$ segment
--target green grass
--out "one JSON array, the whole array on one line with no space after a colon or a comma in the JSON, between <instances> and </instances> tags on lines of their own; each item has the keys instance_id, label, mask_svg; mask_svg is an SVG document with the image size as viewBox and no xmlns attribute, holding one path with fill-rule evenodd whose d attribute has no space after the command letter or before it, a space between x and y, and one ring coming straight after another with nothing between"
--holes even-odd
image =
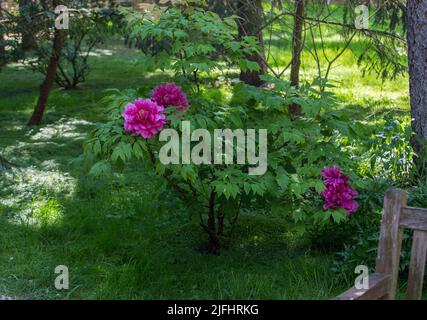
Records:
<instances>
[{"instance_id":1,"label":"green grass","mask_svg":"<svg viewBox=\"0 0 427 320\"><path fill-rule=\"evenodd\" d=\"M328 79L329 83L335 86L334 92L338 95L341 107L349 111L353 117L359 120L369 119L370 121L379 120L387 116L394 117L409 113L409 83L406 75L400 76L393 80L382 81L378 75L373 73L362 74L364 64L358 65L358 59L365 50L368 44L367 39L360 35L356 35L346 51L333 63ZM279 73L292 61L292 36L293 16L282 17L283 24L276 23L273 27L273 35L270 40L269 32L265 32L264 39L266 51L271 53L267 55L269 64ZM315 37L317 50L321 68L321 76L325 76L328 60L330 61L344 48L344 40L341 34L343 30L339 27L322 25L322 37L324 44L323 51L321 44L319 32L316 26L313 30ZM308 29L305 34L301 56L301 67L300 78L302 82L306 81L311 82L318 74L317 65L310 50L315 53L310 31ZM322 11L328 21L342 21L344 13L344 6L338 5L330 5L328 9ZM306 8L310 16L317 16L319 12L319 6L312 4ZM377 30L389 30L387 25L370 26ZM284 74L289 75L290 67Z\"/></svg>"},{"instance_id":2,"label":"green grass","mask_svg":"<svg viewBox=\"0 0 427 320\"><path fill-rule=\"evenodd\" d=\"M265 215L243 214L235 234L233 245L218 256L202 254L199 246L207 238L194 221L191 212L186 211L173 195L161 189L159 180L150 174L148 169L136 164L111 179L93 179L86 176L84 168L72 161L82 153L82 143L95 122L106 120L105 107L100 101L108 88L152 87L168 75L160 73L145 73L139 53L114 45L92 58L93 70L86 82L76 90L66 92L56 87L50 97L43 124L38 128L29 128L25 126L36 100L41 76L24 69L18 65L9 65L0 72L0 154L19 167L12 173L2 172L0 186L0 295L34 299L70 298L75 299L182 299L328 299L344 290L348 284L338 283L330 269L334 258L333 254L309 250L286 221ZM374 74L363 78L355 65L355 57L346 53L332 74L341 107L349 109L356 117L378 119L389 113L396 115L408 112L407 80L403 78L383 83ZM57 291L54 287L56 265L67 265L70 273L70 291ZM308 78L313 72L312 66L303 63L303 77ZM289 61L289 50L283 53L282 60Z\"/></svg>"}]
</instances>

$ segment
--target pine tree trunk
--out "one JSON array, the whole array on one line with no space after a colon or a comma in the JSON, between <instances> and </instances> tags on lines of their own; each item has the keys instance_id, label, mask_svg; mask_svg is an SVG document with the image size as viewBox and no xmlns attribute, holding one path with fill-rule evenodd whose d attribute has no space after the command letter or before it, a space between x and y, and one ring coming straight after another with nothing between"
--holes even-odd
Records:
<instances>
[{"instance_id":1,"label":"pine tree trunk","mask_svg":"<svg viewBox=\"0 0 427 320\"><path fill-rule=\"evenodd\" d=\"M413 119L412 126L415 136L412 141L413 148L418 155L422 153L423 143L427 138L427 0L407 0L407 38L408 50L409 72L411 115Z\"/></svg>"},{"instance_id":2,"label":"pine tree trunk","mask_svg":"<svg viewBox=\"0 0 427 320\"><path fill-rule=\"evenodd\" d=\"M262 0L237 0L237 16L239 17L237 20L239 36L241 39L245 36L254 36L257 38L260 48L260 54L248 55L247 54L246 59L257 62L260 67L260 71L248 71L240 73L240 80L248 84L256 86L261 86L264 82L259 78L262 74L266 73L267 69L263 56L264 47L262 31L261 30L263 23L263 15Z\"/></svg>"},{"instance_id":3,"label":"pine tree trunk","mask_svg":"<svg viewBox=\"0 0 427 320\"><path fill-rule=\"evenodd\" d=\"M46 75L44 80L40 87L40 91L38 101L31 118L28 123L28 125L40 125L47 102L50 91L54 83L56 76L57 69L60 57L62 44L62 31L55 28L54 34L53 45L51 56L48 67Z\"/></svg>"},{"instance_id":4,"label":"pine tree trunk","mask_svg":"<svg viewBox=\"0 0 427 320\"><path fill-rule=\"evenodd\" d=\"M299 80L301 60L302 42L302 30L304 22L304 6L305 8L304 0L297 0L296 5L294 19L293 39L292 44L292 54L291 69L290 78L291 86L298 88L299 86ZM294 117L299 115L301 112L301 106L297 104L293 104L289 106L289 111L290 115Z\"/></svg>"},{"instance_id":5,"label":"pine tree trunk","mask_svg":"<svg viewBox=\"0 0 427 320\"><path fill-rule=\"evenodd\" d=\"M1 32L1 28L0 30L0 69L5 60L5 54L6 54L4 42L5 40L5 35ZM3 16L1 8L2 8L2 6L3 0L0 0L0 20L1 20Z\"/></svg>"},{"instance_id":6,"label":"pine tree trunk","mask_svg":"<svg viewBox=\"0 0 427 320\"><path fill-rule=\"evenodd\" d=\"M22 40L21 46L24 51L31 50L35 49L37 46L34 35L31 33L35 30L32 30L31 25L27 25L29 24L26 17L25 18L25 13L27 13L31 15L32 10L29 7L33 5L31 0L19 0L19 8L21 16L22 21L20 25Z\"/></svg>"},{"instance_id":7,"label":"pine tree trunk","mask_svg":"<svg viewBox=\"0 0 427 320\"><path fill-rule=\"evenodd\" d=\"M0 33L0 68L3 64L5 59L5 46L2 44L5 39L4 34Z\"/></svg>"}]
</instances>

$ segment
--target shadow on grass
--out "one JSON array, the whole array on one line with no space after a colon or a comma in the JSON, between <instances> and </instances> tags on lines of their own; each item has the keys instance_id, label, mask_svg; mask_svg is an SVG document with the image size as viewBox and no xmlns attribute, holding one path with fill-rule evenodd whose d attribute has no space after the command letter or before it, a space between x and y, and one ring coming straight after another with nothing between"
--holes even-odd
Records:
<instances>
[{"instance_id":1,"label":"shadow on grass","mask_svg":"<svg viewBox=\"0 0 427 320\"><path fill-rule=\"evenodd\" d=\"M44 196L57 202L61 212L61 218L51 223L17 224L3 213L11 209L3 206L0 225L3 247L0 259L4 265L0 272L5 292L23 297L40 298L136 298L141 299L190 298L326 298L332 295L333 277L329 271L330 259L326 256L292 249L285 234L287 228L280 219L249 215L243 215L236 233L233 245L218 256L201 254L198 249L201 242L206 241L206 236L188 215L181 203L168 191L159 191L160 182L149 175L143 173L131 176L130 181L116 181L79 179L74 195L56 194ZM55 265L67 265L70 270L71 291L59 294L53 287ZM145 183L134 183L139 180Z\"/></svg>"}]
</instances>

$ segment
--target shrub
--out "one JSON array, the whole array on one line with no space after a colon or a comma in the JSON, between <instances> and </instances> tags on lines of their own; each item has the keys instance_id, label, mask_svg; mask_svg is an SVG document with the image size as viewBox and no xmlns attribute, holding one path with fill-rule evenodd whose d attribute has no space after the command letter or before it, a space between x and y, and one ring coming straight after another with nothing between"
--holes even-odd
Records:
<instances>
[{"instance_id":1,"label":"shrub","mask_svg":"<svg viewBox=\"0 0 427 320\"><path fill-rule=\"evenodd\" d=\"M357 265L367 265L373 272L375 267L384 195L387 189L393 187L407 188L417 178L413 158L413 151L410 145L411 133L409 118L402 121L391 119L385 119L373 129L367 129L367 138L355 141L352 147L354 156L353 158L358 168L359 175L365 177L356 181L358 191L359 209L357 214L352 216L340 225L325 225L315 229L311 228L309 234L310 243L317 248L338 250L337 258L332 268L339 278L354 279L354 270ZM415 206L426 206L424 185L409 188L409 203ZM401 257L401 272L406 273L409 265L410 247L410 232L406 231L404 236Z\"/></svg>"},{"instance_id":2,"label":"shrub","mask_svg":"<svg viewBox=\"0 0 427 320\"><path fill-rule=\"evenodd\" d=\"M233 130L266 129L267 154L268 164L258 175L247 174L252 165L231 163L177 164L164 165L159 159L164 143L153 136L162 126L156 127L147 133L135 131L131 126L124 124L124 118L137 117L142 109L147 117L160 112L147 99L128 104L138 98L137 90L117 91L109 97L111 121L98 126L85 146L85 153L99 159L93 166L90 173L97 174L110 170L111 164L123 164L133 159L147 161L151 164L154 171L165 179L165 184L175 190L188 207L199 216L201 226L208 233L210 241L208 248L209 252L218 252L221 243L227 243L242 208L250 209L262 205L277 214L291 219L303 227L317 223L339 222L347 217L343 210L330 210L324 213L319 193L324 189L320 174L324 167L337 163L354 178L351 161L342 146L343 131L347 132L352 125L345 121L345 116L334 109L334 95L314 90L310 85L303 86L297 91L286 82L265 77L266 81L274 83L274 89L258 89L240 83L228 89L234 93L227 103L220 105L206 98L202 92L195 92L189 95L190 107L183 110L180 106L164 108L168 121L162 127L175 129L181 138L185 133L184 122L189 120L192 132L197 129L206 129L212 133L217 129L229 128ZM304 116L294 121L290 120L287 109L290 103L299 103L304 111ZM234 160L244 149L232 142ZM255 147L260 150L261 133L255 140ZM220 153L213 152L213 157L223 155L222 149ZM192 151L197 144L193 141L190 146Z\"/></svg>"},{"instance_id":3,"label":"shrub","mask_svg":"<svg viewBox=\"0 0 427 320\"><path fill-rule=\"evenodd\" d=\"M359 142L358 148L360 155L357 160L360 161L360 175L367 177L386 177L395 183L399 184L402 188L409 185L413 182L416 175L414 164L414 153L410 141L412 136L411 121L408 116L402 120L392 119L386 119L378 125L378 128L374 130L369 138Z\"/></svg>"},{"instance_id":4,"label":"shrub","mask_svg":"<svg viewBox=\"0 0 427 320\"><path fill-rule=\"evenodd\" d=\"M148 14L143 17L133 13L129 15L128 42L134 42L146 55L155 57L155 66L162 68L172 68L176 74L182 76L187 80L198 85L201 80L201 74L212 76L230 68L239 67L243 70L258 70L260 66L255 62L244 59L245 54L255 53L258 49L256 38L248 36L239 40L235 21L235 17L222 18L215 13L189 4L182 5L178 4L163 12L157 19Z\"/></svg>"},{"instance_id":5,"label":"shrub","mask_svg":"<svg viewBox=\"0 0 427 320\"><path fill-rule=\"evenodd\" d=\"M241 68L259 68L243 58L243 54L257 51L255 40L249 36L239 41L233 17L222 18L211 12L189 6L170 8L157 19L150 20L134 17L130 24L131 35L145 39L166 40L172 46L161 53L156 52L154 59L172 61L171 67L175 72L176 80L182 80L188 95L189 105L181 98L176 100L176 92L167 92L168 100L172 95L177 102L158 105L152 100L162 104L156 95L150 99L146 90L116 90L102 102L109 104L110 121L99 125L85 145L85 156L98 160L89 171L95 175L111 171L112 164L120 167L133 160L148 162L156 174L164 179L165 187L172 188L188 207L199 219L200 225L209 237L208 251L217 253L221 246L229 243L240 212L244 209L256 211L260 209L293 221L301 232L314 224L327 224L331 221L338 223L346 219L347 213L342 209L323 210L320 194L325 188L320 173L324 168L337 164L350 178L351 183L357 181L354 161L350 158L353 140L366 131L359 122L351 122L344 112L337 110L335 97L332 93L316 90L318 83L305 84L296 90L289 82L266 76L262 78L269 85L264 88L256 88L240 83L232 85L224 78L217 81L217 88L211 89L204 85L203 77L237 66ZM173 154L179 157L184 147L203 154L209 153L213 156L209 159L204 158L199 165L186 161L165 165L160 158L166 144L169 149L167 154L171 159ZM223 150L213 148L214 132L226 128L244 133L242 144L231 139L226 146L231 153L231 157L225 157ZM161 129L175 129L178 138L200 129L208 130L208 137L203 136L203 140L213 141L205 150L201 147L200 136L186 145L174 140L175 133ZM288 113L288 106L296 103L302 107L302 115L292 120ZM249 144L253 145L254 157L258 162L249 163L245 148ZM260 170L254 174L254 166L258 165ZM211 162L216 157L220 160L217 164ZM162 139L162 132L171 135ZM265 141L266 150L261 149ZM254 136L248 139L250 131ZM262 163L264 155L267 163Z\"/></svg>"}]
</instances>

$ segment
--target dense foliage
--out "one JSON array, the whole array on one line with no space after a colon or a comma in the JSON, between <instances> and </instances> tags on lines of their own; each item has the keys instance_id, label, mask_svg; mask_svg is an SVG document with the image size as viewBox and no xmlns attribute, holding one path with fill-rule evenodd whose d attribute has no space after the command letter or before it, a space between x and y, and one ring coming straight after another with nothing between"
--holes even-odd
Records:
<instances>
[{"instance_id":1,"label":"dense foliage","mask_svg":"<svg viewBox=\"0 0 427 320\"><path fill-rule=\"evenodd\" d=\"M148 97L148 93L135 90L117 91L107 98L111 120L97 128L85 148L87 156L97 160L90 172L97 175L111 171L111 165L122 165L132 160L149 161L155 173L165 178L165 184L174 189L182 199L199 218L199 222L210 238L208 251L217 252L222 243L229 243L240 210L255 210L260 208L294 222L302 233L314 225L324 225L331 221L339 223L347 219L348 212L331 204L323 205L320 193L329 201L321 175L323 168L338 164L358 189L369 183L358 178L369 166L370 174L384 171L384 164L392 172L396 172L406 165L407 145L396 144L396 138L388 138L397 151L404 150L403 161L388 164L389 157L382 154L387 145L376 140L363 146L360 141L369 137L373 133L360 122L351 120L345 112L338 110L335 96L316 80L296 88L290 86L289 82L269 76L262 78L268 85L263 88L256 88L241 83L230 85L225 77L215 83L215 89L205 85L203 80L221 69L221 63L228 62L230 66L239 62L241 69L250 66L250 61L245 61L241 55L244 50L251 52L258 50L249 36L242 42L235 38L234 17L222 18L211 12L191 7L176 7L161 13L158 19L150 20L134 16L130 25L132 36L169 45L153 51L149 47L147 52L154 57L153 67L158 67L157 62L172 61L176 81L182 79L188 93L191 107L185 110L173 108L165 109L168 120L163 127L176 129L180 138L185 134L183 122L189 121L192 133L198 129L207 129L212 135L215 129L247 130L252 129L259 132L264 129L267 133L267 167L260 175L248 175L248 164L231 162L219 164L203 163L199 165L189 164L174 164L164 165L159 159L163 142L157 139L156 134L164 125L142 136L126 133L123 115L126 105L138 98ZM292 104L299 104L303 110L301 116L294 118L289 116L287 107ZM236 161L242 150L239 144L232 143L233 154ZM221 92L231 92L226 98L216 99ZM352 203L349 213L355 212L357 208ZM360 157L355 150L356 144L361 152ZM260 140L256 138L256 148L260 147ZM370 150L370 157L366 158L366 150ZM358 193L351 190L350 198ZM198 210L191 209L197 203ZM191 148L197 144L192 141Z\"/></svg>"},{"instance_id":2,"label":"dense foliage","mask_svg":"<svg viewBox=\"0 0 427 320\"><path fill-rule=\"evenodd\" d=\"M134 36L138 35L142 39L164 40L173 46L154 53L157 59L172 59L176 80L182 75L186 77L191 108L187 109L177 118L174 111L168 111L169 126L177 130L182 137L184 120L191 122L191 130L206 129L212 133L215 129L248 130L267 130L267 166L259 176L248 175L248 164L230 162L226 164L217 165L205 163L201 165L185 164L164 166L159 160L160 147L164 144L148 135L146 140L127 134L124 130L124 120L122 116L126 104L141 96L137 90L118 92L109 98L111 121L95 130L93 137L86 146L86 152L101 160L92 167L91 172L98 174L106 170L110 164L125 163L132 159L145 159L151 162L156 173L165 177L167 184L176 190L188 205L199 204L199 211L200 223L210 236L210 251L218 252L224 233L224 221L228 223L231 232L242 207L248 209L259 206L270 208L276 214L287 216L302 226L332 220L338 223L347 216L342 210L331 210L326 213L321 209L320 193L324 187L320 174L324 167L337 163L354 178L353 167L347 148L360 129L360 122L350 123L346 113L336 110L334 94L315 89L318 83L304 85L297 89L285 81L268 76L263 77L269 86L259 89L243 84L229 85L225 78L215 84L217 89L201 86L200 71L205 77L219 71L223 62L238 64L242 69L251 67L251 62L243 59L242 53L257 50L252 38L236 39L234 17L222 19L214 13L190 7L169 9L155 21L135 19L131 24ZM288 114L288 106L295 103L302 106L303 116L291 120ZM212 92L231 92L231 96L221 101L212 98ZM232 144L236 159L241 150L239 144ZM313 211L312 201L319 203L317 211ZM256 138L256 147L260 147L260 140ZM228 57L224 62L220 58Z\"/></svg>"},{"instance_id":3,"label":"dense foliage","mask_svg":"<svg viewBox=\"0 0 427 320\"><path fill-rule=\"evenodd\" d=\"M200 80L200 75L216 76L229 68L239 67L243 70L258 70L258 64L244 58L245 54L251 54L259 50L255 37L249 36L238 38L234 16L222 18L216 13L192 6L184 5L170 8L166 11L161 13L158 19L154 19L151 15L141 17L137 14L130 14L129 31L129 38L135 40L144 53L158 62L154 65L163 69L170 67L174 70L176 75L181 75L188 81L198 84Z\"/></svg>"}]
</instances>

